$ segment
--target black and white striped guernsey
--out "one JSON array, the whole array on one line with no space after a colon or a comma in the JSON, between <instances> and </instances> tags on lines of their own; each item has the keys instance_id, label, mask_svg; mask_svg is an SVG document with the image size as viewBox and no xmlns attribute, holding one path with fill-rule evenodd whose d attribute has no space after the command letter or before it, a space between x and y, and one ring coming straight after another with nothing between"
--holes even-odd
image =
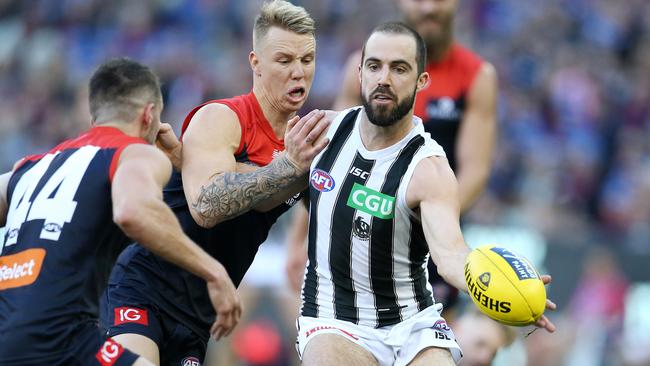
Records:
<instances>
[{"instance_id":1,"label":"black and white striped guernsey","mask_svg":"<svg viewBox=\"0 0 650 366\"><path fill-rule=\"evenodd\" d=\"M418 215L406 206L406 190L416 165L421 159L432 156L445 156L443 149L425 132L419 118L413 117L413 127L403 139L394 145L380 150L368 151L362 143L359 131L360 119L364 112L361 106L342 111L333 122L328 133L330 145L313 160L310 172L310 207L308 263L303 292L302 316L338 319L372 327L380 327L398 323L433 304L432 290L427 280L427 262L429 253Z\"/></svg>"}]
</instances>

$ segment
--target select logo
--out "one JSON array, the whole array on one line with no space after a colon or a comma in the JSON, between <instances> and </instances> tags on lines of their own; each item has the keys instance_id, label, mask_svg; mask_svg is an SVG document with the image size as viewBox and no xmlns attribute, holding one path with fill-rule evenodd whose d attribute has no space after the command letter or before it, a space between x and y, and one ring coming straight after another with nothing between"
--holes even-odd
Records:
<instances>
[{"instance_id":1,"label":"select logo","mask_svg":"<svg viewBox=\"0 0 650 366\"><path fill-rule=\"evenodd\" d=\"M321 192L329 192L334 188L335 184L334 179L326 172L320 169L316 169L311 172L310 178L310 182L313 187L317 190Z\"/></svg>"},{"instance_id":2,"label":"select logo","mask_svg":"<svg viewBox=\"0 0 650 366\"><path fill-rule=\"evenodd\" d=\"M354 183L350 194L347 201L348 206L382 219L390 219L394 217L394 206L395 198L376 191L358 183Z\"/></svg>"},{"instance_id":3,"label":"select logo","mask_svg":"<svg viewBox=\"0 0 650 366\"><path fill-rule=\"evenodd\" d=\"M143 309L139 309L130 307L121 307L117 308L114 308L114 314L115 318L114 325L119 325L125 323L134 323L141 324L147 326L148 324L148 315L147 310Z\"/></svg>"},{"instance_id":4,"label":"select logo","mask_svg":"<svg viewBox=\"0 0 650 366\"><path fill-rule=\"evenodd\" d=\"M0 290L2 290L30 285L35 282L40 273L44 259L46 254L46 250L42 248L31 248L12 255L0 256Z\"/></svg>"}]
</instances>

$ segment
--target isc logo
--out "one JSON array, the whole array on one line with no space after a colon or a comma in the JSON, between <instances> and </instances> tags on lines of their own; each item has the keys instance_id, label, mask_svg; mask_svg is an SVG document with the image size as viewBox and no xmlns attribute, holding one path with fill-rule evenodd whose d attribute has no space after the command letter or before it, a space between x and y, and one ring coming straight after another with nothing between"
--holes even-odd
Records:
<instances>
[{"instance_id":1,"label":"isc logo","mask_svg":"<svg viewBox=\"0 0 650 366\"><path fill-rule=\"evenodd\" d=\"M315 169L310 176L310 181L312 186L317 190L321 192L329 192L334 188L335 184L334 180L328 173L324 171L319 169Z\"/></svg>"},{"instance_id":2,"label":"isc logo","mask_svg":"<svg viewBox=\"0 0 650 366\"><path fill-rule=\"evenodd\" d=\"M359 177L364 180L366 180L369 174L369 173L359 168L353 166L350 170L349 173L355 176Z\"/></svg>"}]
</instances>

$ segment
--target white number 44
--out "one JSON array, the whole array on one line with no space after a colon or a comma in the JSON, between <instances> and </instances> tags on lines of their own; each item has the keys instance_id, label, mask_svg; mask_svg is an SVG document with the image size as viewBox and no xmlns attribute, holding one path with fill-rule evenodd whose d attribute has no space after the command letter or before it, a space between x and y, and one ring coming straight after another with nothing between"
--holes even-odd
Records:
<instances>
[{"instance_id":1,"label":"white number 44","mask_svg":"<svg viewBox=\"0 0 650 366\"><path fill-rule=\"evenodd\" d=\"M45 182L41 182L44 176L54 159L60 152L46 155L42 158L20 178L13 192L7 217L6 234L6 241L0 249L1 254L3 247L16 244L20 228L24 223L29 221L43 219L44 223L39 238L55 241L59 239L63 225L70 222L74 214L77 204L74 198L83 177L90 163L100 148L93 146L84 146L69 156L66 160ZM42 187L34 199L30 201L38 186Z\"/></svg>"}]
</instances>

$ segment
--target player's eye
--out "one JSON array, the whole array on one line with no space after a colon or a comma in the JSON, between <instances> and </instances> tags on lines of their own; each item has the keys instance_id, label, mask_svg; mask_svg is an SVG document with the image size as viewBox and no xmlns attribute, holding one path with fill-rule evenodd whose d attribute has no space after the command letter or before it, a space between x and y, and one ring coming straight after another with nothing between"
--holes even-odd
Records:
<instances>
[{"instance_id":1,"label":"player's eye","mask_svg":"<svg viewBox=\"0 0 650 366\"><path fill-rule=\"evenodd\" d=\"M377 71L379 68L380 67L376 64L368 64L367 67L370 71Z\"/></svg>"}]
</instances>

